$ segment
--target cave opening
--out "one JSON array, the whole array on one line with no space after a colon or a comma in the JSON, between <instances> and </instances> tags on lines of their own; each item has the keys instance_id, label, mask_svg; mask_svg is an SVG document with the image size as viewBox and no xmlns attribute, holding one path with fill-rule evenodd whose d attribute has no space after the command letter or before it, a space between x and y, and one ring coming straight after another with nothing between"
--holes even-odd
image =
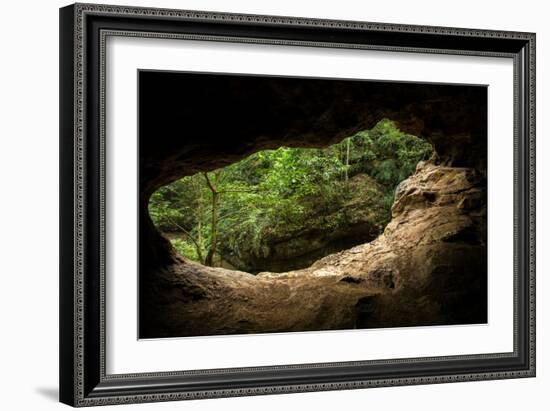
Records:
<instances>
[{"instance_id":1,"label":"cave opening","mask_svg":"<svg viewBox=\"0 0 550 411\"><path fill-rule=\"evenodd\" d=\"M418 162L428 160L433 154L433 147L426 140L400 131L392 121L383 118L371 130L363 130L334 144L321 145L317 148L287 147L259 151L235 163L210 171L204 171L181 178L155 191L149 201L148 210L155 226L170 242L180 256L207 266L219 267L256 274L260 272L284 272L308 267L324 256L372 241L381 234L390 220L395 188L415 171Z\"/></svg>"}]
</instances>

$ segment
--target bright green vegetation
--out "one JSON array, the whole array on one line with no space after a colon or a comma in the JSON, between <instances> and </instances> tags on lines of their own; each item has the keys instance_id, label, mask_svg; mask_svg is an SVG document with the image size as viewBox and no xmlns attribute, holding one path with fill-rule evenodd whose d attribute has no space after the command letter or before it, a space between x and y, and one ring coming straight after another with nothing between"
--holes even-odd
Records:
<instances>
[{"instance_id":1,"label":"bright green vegetation","mask_svg":"<svg viewBox=\"0 0 550 411\"><path fill-rule=\"evenodd\" d=\"M366 218L378 235L389 221L394 189L398 183L414 172L417 162L431 156L432 148L426 141L399 131L390 120L382 120L372 130L362 131L336 144L321 149L284 147L258 152L238 162L224 168L183 178L159 189L151 198L149 205L150 214L156 226L171 237L172 244L181 255L206 265L217 266L230 255L239 256L241 262L247 254L267 258L276 242L279 255L285 255L284 246L288 245L290 255L298 248L308 246L292 240L308 231L334 233L356 224L357 214L368 213ZM248 264L240 264L243 270Z\"/></svg>"}]
</instances>

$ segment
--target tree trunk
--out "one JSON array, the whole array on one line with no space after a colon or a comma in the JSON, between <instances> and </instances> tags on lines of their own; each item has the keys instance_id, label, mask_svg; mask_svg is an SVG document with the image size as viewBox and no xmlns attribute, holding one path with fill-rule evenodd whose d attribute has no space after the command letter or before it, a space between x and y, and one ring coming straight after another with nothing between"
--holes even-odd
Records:
<instances>
[{"instance_id":1,"label":"tree trunk","mask_svg":"<svg viewBox=\"0 0 550 411\"><path fill-rule=\"evenodd\" d=\"M205 262L206 266L213 266L213 259L216 251L217 245L217 211L219 200L220 193L216 192L213 192L212 201L212 207L211 230L211 241L210 246Z\"/></svg>"},{"instance_id":2,"label":"tree trunk","mask_svg":"<svg viewBox=\"0 0 550 411\"><path fill-rule=\"evenodd\" d=\"M200 195L199 193L198 214L199 218L198 219L198 226L197 230L198 232L197 236L197 240L199 247L202 253L203 242L202 233L203 208L202 190L199 190ZM201 263L204 264L204 259L201 258Z\"/></svg>"},{"instance_id":3,"label":"tree trunk","mask_svg":"<svg viewBox=\"0 0 550 411\"><path fill-rule=\"evenodd\" d=\"M347 183L348 179L348 170L349 166L350 148L350 138L347 139L346 148L346 152L345 171L345 180Z\"/></svg>"},{"instance_id":4,"label":"tree trunk","mask_svg":"<svg viewBox=\"0 0 550 411\"><path fill-rule=\"evenodd\" d=\"M211 226L211 238L209 250L205 259L205 265L209 266L213 266L214 261L214 257L217 247L217 213L220 196L221 193L217 191L217 187L219 183L222 174L218 171L215 175L215 183L213 184L210 180L207 173L204 173L205 178L208 185L212 193L212 203Z\"/></svg>"}]
</instances>

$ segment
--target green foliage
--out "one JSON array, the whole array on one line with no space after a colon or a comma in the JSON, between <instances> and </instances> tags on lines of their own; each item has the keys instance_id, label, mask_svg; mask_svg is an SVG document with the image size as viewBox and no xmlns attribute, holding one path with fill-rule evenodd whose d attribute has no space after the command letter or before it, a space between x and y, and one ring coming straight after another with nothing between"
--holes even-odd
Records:
<instances>
[{"instance_id":1,"label":"green foliage","mask_svg":"<svg viewBox=\"0 0 550 411\"><path fill-rule=\"evenodd\" d=\"M420 138L401 132L392 121L384 119L369 131L362 131L351 137L352 151L351 168L353 173L365 172L375 178L382 185L393 188L400 182L413 173L418 161L427 159L433 151L432 146Z\"/></svg>"},{"instance_id":2,"label":"green foliage","mask_svg":"<svg viewBox=\"0 0 550 411\"><path fill-rule=\"evenodd\" d=\"M218 253L216 245L223 244L223 251L238 254L242 248L252 249L257 256L269 254L265 241L276 233L278 238L283 238L308 224L317 224L325 230L334 230L347 223L342 215L334 213L343 207L355 194L350 180L357 174L365 174L371 177L384 188L384 195L379 200L389 216L395 185L413 173L418 161L429 157L433 149L425 140L400 132L392 121L382 120L373 129L360 132L337 144L321 149L282 147L278 149L259 152L225 168L207 173L213 188L202 173L180 179L158 190L150 199L149 210L154 224L163 232L180 233L171 242L180 254L193 260L203 262L209 250L214 249ZM214 190L218 193L219 202L213 202ZM217 222L212 223L213 207ZM332 219L327 219L328 215L338 215Z\"/></svg>"},{"instance_id":3,"label":"green foliage","mask_svg":"<svg viewBox=\"0 0 550 411\"><path fill-rule=\"evenodd\" d=\"M149 213L155 225L162 231L173 231L177 229L176 224L181 226L188 230L192 229L196 223L196 210L205 205L207 201L206 197L202 195L204 190L202 176L197 175L183 178L163 187L152 194L149 204Z\"/></svg>"},{"instance_id":4,"label":"green foliage","mask_svg":"<svg viewBox=\"0 0 550 411\"><path fill-rule=\"evenodd\" d=\"M178 253L190 259L195 261L199 261L199 256L198 256L196 248L193 243L181 238L176 238L171 240L171 243Z\"/></svg>"}]
</instances>

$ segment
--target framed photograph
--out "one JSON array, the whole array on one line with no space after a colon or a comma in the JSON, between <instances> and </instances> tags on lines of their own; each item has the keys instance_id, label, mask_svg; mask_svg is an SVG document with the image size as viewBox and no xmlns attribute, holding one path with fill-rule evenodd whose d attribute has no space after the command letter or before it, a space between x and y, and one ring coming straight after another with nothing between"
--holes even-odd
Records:
<instances>
[{"instance_id":1,"label":"framed photograph","mask_svg":"<svg viewBox=\"0 0 550 411\"><path fill-rule=\"evenodd\" d=\"M529 33L82 4L60 9L60 148L61 152L60 399L66 404L82 406L529 377L535 377L535 34Z\"/></svg>"}]
</instances>

